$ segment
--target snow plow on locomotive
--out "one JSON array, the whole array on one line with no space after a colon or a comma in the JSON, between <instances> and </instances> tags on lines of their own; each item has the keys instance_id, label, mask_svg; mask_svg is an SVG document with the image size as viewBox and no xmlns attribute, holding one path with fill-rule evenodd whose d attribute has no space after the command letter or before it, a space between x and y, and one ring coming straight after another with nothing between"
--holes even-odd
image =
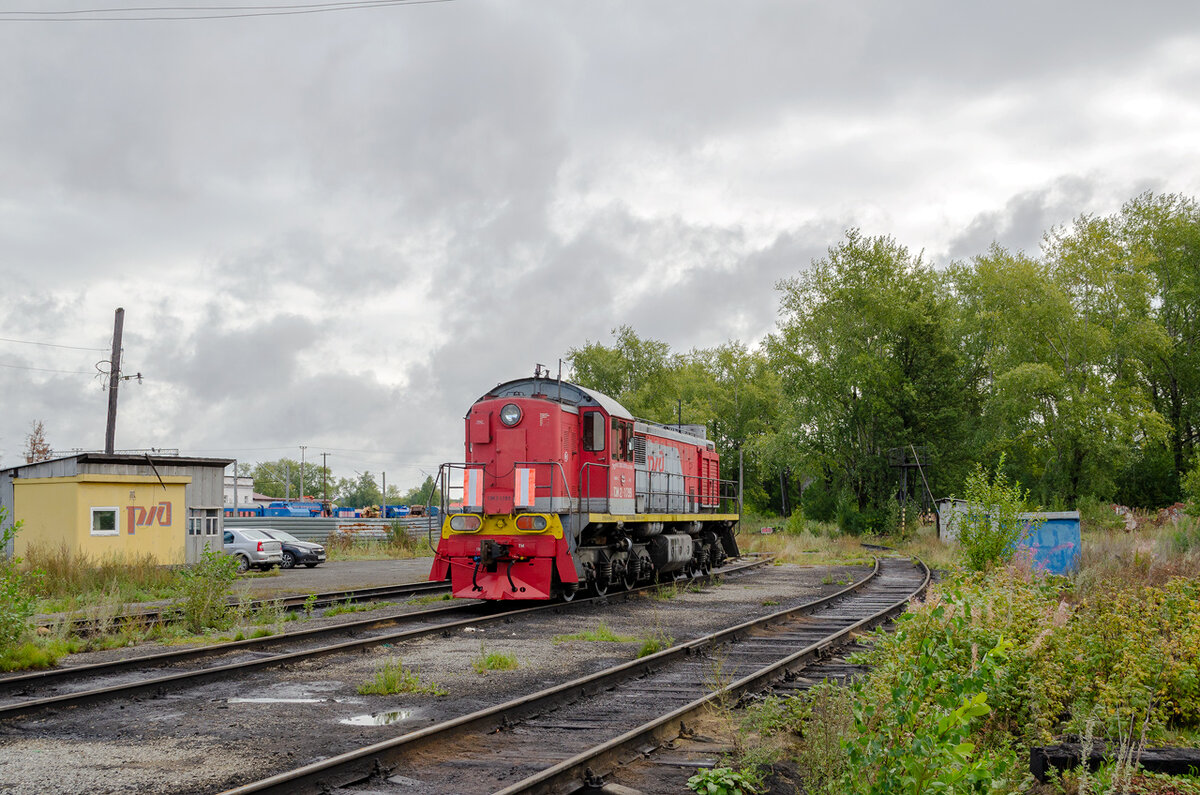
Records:
<instances>
[{"instance_id":1,"label":"snow plow on locomotive","mask_svg":"<svg viewBox=\"0 0 1200 795\"><path fill-rule=\"evenodd\" d=\"M719 459L702 426L668 426L635 419L621 404L604 394L560 380L534 377L502 383L474 402L466 416L465 462L442 464L438 476L444 517L429 580L449 580L454 597L496 600L570 598L583 589L599 594L662 578L701 573L739 554L735 536L737 513L736 484L720 479ZM461 487L461 510L446 504Z\"/></svg>"}]
</instances>

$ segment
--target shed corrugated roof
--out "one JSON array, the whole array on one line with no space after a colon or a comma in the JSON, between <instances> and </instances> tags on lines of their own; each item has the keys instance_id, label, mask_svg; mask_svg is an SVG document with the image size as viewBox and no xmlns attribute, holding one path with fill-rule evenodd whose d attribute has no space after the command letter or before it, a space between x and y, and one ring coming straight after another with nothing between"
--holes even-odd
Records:
<instances>
[{"instance_id":1,"label":"shed corrugated roof","mask_svg":"<svg viewBox=\"0 0 1200 795\"><path fill-rule=\"evenodd\" d=\"M58 461L75 460L81 463L116 464L145 464L148 457L154 464L224 468L234 463L233 459L186 456L144 454L113 454L90 452L83 452L32 463L25 463L3 469L0 472L16 474L21 470Z\"/></svg>"}]
</instances>

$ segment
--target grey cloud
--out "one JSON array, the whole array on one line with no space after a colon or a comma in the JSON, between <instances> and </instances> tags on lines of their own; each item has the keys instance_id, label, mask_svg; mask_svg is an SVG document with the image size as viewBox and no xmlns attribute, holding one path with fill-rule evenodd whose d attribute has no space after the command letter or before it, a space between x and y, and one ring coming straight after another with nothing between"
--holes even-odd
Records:
<instances>
[{"instance_id":1,"label":"grey cloud","mask_svg":"<svg viewBox=\"0 0 1200 795\"><path fill-rule=\"evenodd\" d=\"M248 385L280 390L291 389L297 376L297 355L314 344L321 334L316 321L294 315L283 315L247 325L234 324L246 318L235 318L232 323L214 305L194 332L183 339L162 335L149 339L140 335L134 336L130 342L141 342L147 346L146 367L156 373L156 377L181 387L188 402L227 407L233 402L244 398Z\"/></svg>"},{"instance_id":2,"label":"grey cloud","mask_svg":"<svg viewBox=\"0 0 1200 795\"><path fill-rule=\"evenodd\" d=\"M951 241L947 254L948 260L961 260L985 253L990 245L994 242L1009 250L1035 254L1039 247L1043 234L1055 226L1067 222L1085 210L1096 192L1096 185L1089 179L1077 177L1062 177L1049 186L1016 195L1009 199L1002 209L980 212L962 232Z\"/></svg>"},{"instance_id":3,"label":"grey cloud","mask_svg":"<svg viewBox=\"0 0 1200 795\"><path fill-rule=\"evenodd\" d=\"M334 306L355 296L374 295L404 283L415 275L418 266L406 260L393 246L366 243L308 229L294 229L280 237L249 245L227 253L213 264L214 276L224 283L224 289L239 297L248 311L253 311L253 307L271 303L272 293L290 287L308 291L321 302Z\"/></svg>"}]
</instances>

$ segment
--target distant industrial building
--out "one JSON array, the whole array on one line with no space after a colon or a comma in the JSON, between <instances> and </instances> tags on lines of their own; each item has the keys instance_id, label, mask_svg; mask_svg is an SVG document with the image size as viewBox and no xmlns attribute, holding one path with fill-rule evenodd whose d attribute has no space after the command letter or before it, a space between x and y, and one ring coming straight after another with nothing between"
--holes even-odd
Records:
<instances>
[{"instance_id":1,"label":"distant industrial building","mask_svg":"<svg viewBox=\"0 0 1200 795\"><path fill-rule=\"evenodd\" d=\"M206 546L216 549L222 548L224 470L234 461L226 459L152 455L82 453L0 470L0 505L6 509L8 524L21 520L24 525L6 553L22 555L32 546L61 547L96 558L149 555L162 565L177 565L199 561Z\"/></svg>"}]
</instances>

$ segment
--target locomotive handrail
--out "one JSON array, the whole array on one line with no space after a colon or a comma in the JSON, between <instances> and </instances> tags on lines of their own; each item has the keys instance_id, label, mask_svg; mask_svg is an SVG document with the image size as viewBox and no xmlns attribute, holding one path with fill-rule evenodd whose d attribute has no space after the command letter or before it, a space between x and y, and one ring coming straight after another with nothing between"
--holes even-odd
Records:
<instances>
[{"instance_id":1,"label":"locomotive handrail","mask_svg":"<svg viewBox=\"0 0 1200 795\"><path fill-rule=\"evenodd\" d=\"M584 475L588 467L596 467L606 470L610 469L610 465L596 462L586 462L580 468L579 493L579 499L577 503L577 514L582 515ZM606 511L609 506L610 499L609 488L610 484L607 476L604 480L604 499ZM600 499L592 496L589 489L589 511L590 513L592 499Z\"/></svg>"}]
</instances>

